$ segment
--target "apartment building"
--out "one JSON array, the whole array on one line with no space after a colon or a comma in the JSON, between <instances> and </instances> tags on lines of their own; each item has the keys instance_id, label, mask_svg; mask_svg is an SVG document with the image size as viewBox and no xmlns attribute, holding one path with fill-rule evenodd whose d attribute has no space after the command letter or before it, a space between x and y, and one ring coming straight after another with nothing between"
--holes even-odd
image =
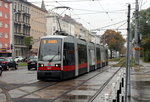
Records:
<instances>
[{"instance_id":1,"label":"apartment building","mask_svg":"<svg viewBox=\"0 0 150 102\"><path fill-rule=\"evenodd\" d=\"M65 15L63 18L63 20L67 22L69 24L73 26L72 28L71 26L71 30L69 31L71 31L71 35L78 37L76 38L81 38L86 40L89 41L90 41L90 34L88 30L81 24L77 22L77 21L72 18L70 17L72 16Z\"/></svg>"},{"instance_id":2,"label":"apartment building","mask_svg":"<svg viewBox=\"0 0 150 102\"><path fill-rule=\"evenodd\" d=\"M56 30L60 30L64 31L69 34L72 35L74 35L74 24L71 23L64 19L64 17L59 15L60 14L58 14L54 12L49 11L48 13L47 20L47 34L49 35L53 35L54 34Z\"/></svg>"},{"instance_id":3,"label":"apartment building","mask_svg":"<svg viewBox=\"0 0 150 102\"><path fill-rule=\"evenodd\" d=\"M3 56L11 56L11 42L10 27L10 19L11 21L10 12L10 2L6 1L8 0L3 1L5 0L0 0L0 57Z\"/></svg>"},{"instance_id":4,"label":"apartment building","mask_svg":"<svg viewBox=\"0 0 150 102\"><path fill-rule=\"evenodd\" d=\"M47 34L47 27L46 29L47 19L47 12L45 6L44 1L42 1L41 8L32 4L30 4L30 15L31 13L30 18L30 25L31 27L30 32L30 36L31 36L33 40L32 42L33 42L31 51L31 55L32 53L36 54L38 50L39 40L40 42L40 37L47 35L46 32Z\"/></svg>"},{"instance_id":5,"label":"apartment building","mask_svg":"<svg viewBox=\"0 0 150 102\"><path fill-rule=\"evenodd\" d=\"M18 56L22 56L24 57L29 55L29 46L27 46L24 42L24 38L30 36L30 27L31 29L30 22L30 4L31 3L27 2L27 0L14 0L13 3L14 3L13 8L14 6L13 10L14 9L12 13L14 14L14 31L13 29L14 33L14 52L15 54L13 55Z\"/></svg>"}]
</instances>

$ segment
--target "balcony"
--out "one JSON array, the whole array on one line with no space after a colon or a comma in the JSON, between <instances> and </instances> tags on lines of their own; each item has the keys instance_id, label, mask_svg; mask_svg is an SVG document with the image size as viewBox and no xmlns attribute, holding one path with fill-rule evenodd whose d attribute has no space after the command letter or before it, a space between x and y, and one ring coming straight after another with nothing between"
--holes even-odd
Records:
<instances>
[{"instance_id":1,"label":"balcony","mask_svg":"<svg viewBox=\"0 0 150 102\"><path fill-rule=\"evenodd\" d=\"M29 17L31 16L31 14L24 12L23 11L23 15Z\"/></svg>"}]
</instances>

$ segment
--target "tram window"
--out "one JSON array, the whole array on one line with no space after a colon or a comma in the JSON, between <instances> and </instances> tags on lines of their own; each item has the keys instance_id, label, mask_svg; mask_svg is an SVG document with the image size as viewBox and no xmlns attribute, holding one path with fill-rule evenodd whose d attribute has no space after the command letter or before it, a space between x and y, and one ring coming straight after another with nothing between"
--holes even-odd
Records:
<instances>
[{"instance_id":1,"label":"tram window","mask_svg":"<svg viewBox=\"0 0 150 102\"><path fill-rule=\"evenodd\" d=\"M69 43L65 42L64 45L64 47L63 56L64 54L63 59L64 65L74 65L75 63L75 56L74 47L74 43Z\"/></svg>"},{"instance_id":2,"label":"tram window","mask_svg":"<svg viewBox=\"0 0 150 102\"><path fill-rule=\"evenodd\" d=\"M87 63L87 50L86 45L78 44L78 52L79 64Z\"/></svg>"},{"instance_id":3,"label":"tram window","mask_svg":"<svg viewBox=\"0 0 150 102\"><path fill-rule=\"evenodd\" d=\"M100 60L100 48L96 48L96 55L97 53L96 57L97 55L97 60Z\"/></svg>"},{"instance_id":4,"label":"tram window","mask_svg":"<svg viewBox=\"0 0 150 102\"><path fill-rule=\"evenodd\" d=\"M95 54L94 49L90 49L89 52L89 57L90 63L89 61L90 65L95 65Z\"/></svg>"},{"instance_id":5,"label":"tram window","mask_svg":"<svg viewBox=\"0 0 150 102\"><path fill-rule=\"evenodd\" d=\"M108 50L106 48L106 59L108 59Z\"/></svg>"},{"instance_id":6,"label":"tram window","mask_svg":"<svg viewBox=\"0 0 150 102\"><path fill-rule=\"evenodd\" d=\"M46 39L42 39L40 45L40 46L39 50L40 48L39 53L39 60L42 61L60 61L61 59L61 50L62 40L60 39L48 38L44 38Z\"/></svg>"}]
</instances>

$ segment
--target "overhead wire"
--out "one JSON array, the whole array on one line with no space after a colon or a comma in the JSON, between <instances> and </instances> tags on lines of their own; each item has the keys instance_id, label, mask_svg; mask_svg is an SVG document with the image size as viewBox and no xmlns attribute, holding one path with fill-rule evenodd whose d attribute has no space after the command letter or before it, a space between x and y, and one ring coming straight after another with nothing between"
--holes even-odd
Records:
<instances>
[{"instance_id":1,"label":"overhead wire","mask_svg":"<svg viewBox=\"0 0 150 102\"><path fill-rule=\"evenodd\" d=\"M79 17L77 18L80 18L80 20L84 21L86 23L92 27L93 27L95 26L91 25L91 23L86 21L87 20L81 19L81 17L78 16L78 15L74 14L75 15ZM61 5L61 6L65 6L63 5L57 1L57 3ZM74 9L72 8L71 8L72 10L72 14ZM70 12L70 16L71 18L71 14Z\"/></svg>"},{"instance_id":2,"label":"overhead wire","mask_svg":"<svg viewBox=\"0 0 150 102\"><path fill-rule=\"evenodd\" d=\"M54 1L46 1L44 2L49 3L62 2L83 2L96 1L101 1L99 0L65 0L61 1L57 0L52 0ZM40 3L42 2L33 1L35 2L30 2L33 3Z\"/></svg>"},{"instance_id":3,"label":"overhead wire","mask_svg":"<svg viewBox=\"0 0 150 102\"><path fill-rule=\"evenodd\" d=\"M123 21L119 21L119 22L108 25L98 28L92 30L98 30L102 29L116 25L124 22L128 20L121 20Z\"/></svg>"},{"instance_id":4,"label":"overhead wire","mask_svg":"<svg viewBox=\"0 0 150 102\"><path fill-rule=\"evenodd\" d=\"M143 0L141 0L141 2L139 4L139 9L141 9L142 8Z\"/></svg>"},{"instance_id":5,"label":"overhead wire","mask_svg":"<svg viewBox=\"0 0 150 102\"><path fill-rule=\"evenodd\" d=\"M142 7L143 6L149 1L147 0L145 2L141 1L143 2L140 6L141 9Z\"/></svg>"},{"instance_id":6,"label":"overhead wire","mask_svg":"<svg viewBox=\"0 0 150 102\"><path fill-rule=\"evenodd\" d=\"M94 1L98 1L99 4L103 10L103 11L90 10L82 9L77 9L73 8L73 10L78 10L92 12L90 13L89 13L85 14L87 13L83 14L73 14L76 16L80 18L80 19L88 24L92 27L95 27L89 23L91 22L87 22L86 20L81 19L82 18L78 16L80 15L84 15L91 14L104 13L106 13L110 20L112 21L113 19L112 20L109 14L109 13L113 13L116 12L117 14L117 11L119 15L121 12L127 11L124 9L125 10L120 10L106 11L105 9L101 4L99 0L94 0ZM73 2L86 1L91 1L93 0L78 0L66 1L68 0L64 1L59 1L53 0L55 1L47 1L50 2L54 2L62 6L64 6L59 2ZM102 29L112 26L122 23L123 22L122 21L109 25L99 28ZM125 23L123 24L121 25L123 26L125 24L127 24ZM116 28L118 29L121 27ZM63 14L65 12L64 10ZM47 6L49 6L48 4Z\"/></svg>"},{"instance_id":7,"label":"overhead wire","mask_svg":"<svg viewBox=\"0 0 150 102\"><path fill-rule=\"evenodd\" d=\"M86 23L92 27L94 27L91 23L85 20L79 16L73 13L74 15L80 18L80 20L81 20Z\"/></svg>"},{"instance_id":8,"label":"overhead wire","mask_svg":"<svg viewBox=\"0 0 150 102\"><path fill-rule=\"evenodd\" d=\"M57 3L62 6L65 6L63 5L57 1L54 1Z\"/></svg>"},{"instance_id":9,"label":"overhead wire","mask_svg":"<svg viewBox=\"0 0 150 102\"><path fill-rule=\"evenodd\" d=\"M105 28L116 25L126 21L127 20L124 20L120 21L116 23L112 24L102 27L100 28Z\"/></svg>"},{"instance_id":10,"label":"overhead wire","mask_svg":"<svg viewBox=\"0 0 150 102\"><path fill-rule=\"evenodd\" d=\"M126 22L125 22L118 27L116 28L118 29L128 23Z\"/></svg>"},{"instance_id":11,"label":"overhead wire","mask_svg":"<svg viewBox=\"0 0 150 102\"><path fill-rule=\"evenodd\" d=\"M103 10L104 11L94 10L85 9L81 9L77 8L79 9L74 8L72 9L78 10L85 11L98 12L107 12ZM127 9L121 9L117 10L107 11L108 12L120 12L127 11Z\"/></svg>"},{"instance_id":12,"label":"overhead wire","mask_svg":"<svg viewBox=\"0 0 150 102\"><path fill-rule=\"evenodd\" d=\"M101 4L99 0L98 3L105 12L108 17L112 22L114 20L110 17L109 12L108 13L102 5Z\"/></svg>"}]
</instances>

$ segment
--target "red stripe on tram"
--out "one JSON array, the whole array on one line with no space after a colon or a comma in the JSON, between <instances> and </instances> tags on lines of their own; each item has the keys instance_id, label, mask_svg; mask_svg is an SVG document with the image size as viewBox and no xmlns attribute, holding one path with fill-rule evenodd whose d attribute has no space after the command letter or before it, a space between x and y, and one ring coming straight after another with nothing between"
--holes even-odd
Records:
<instances>
[{"instance_id":1,"label":"red stripe on tram","mask_svg":"<svg viewBox=\"0 0 150 102\"><path fill-rule=\"evenodd\" d=\"M44 70L53 71L51 70L55 71L58 71L59 70L60 72L61 68L61 67L49 66L45 66L43 67L38 67L38 70Z\"/></svg>"}]
</instances>

